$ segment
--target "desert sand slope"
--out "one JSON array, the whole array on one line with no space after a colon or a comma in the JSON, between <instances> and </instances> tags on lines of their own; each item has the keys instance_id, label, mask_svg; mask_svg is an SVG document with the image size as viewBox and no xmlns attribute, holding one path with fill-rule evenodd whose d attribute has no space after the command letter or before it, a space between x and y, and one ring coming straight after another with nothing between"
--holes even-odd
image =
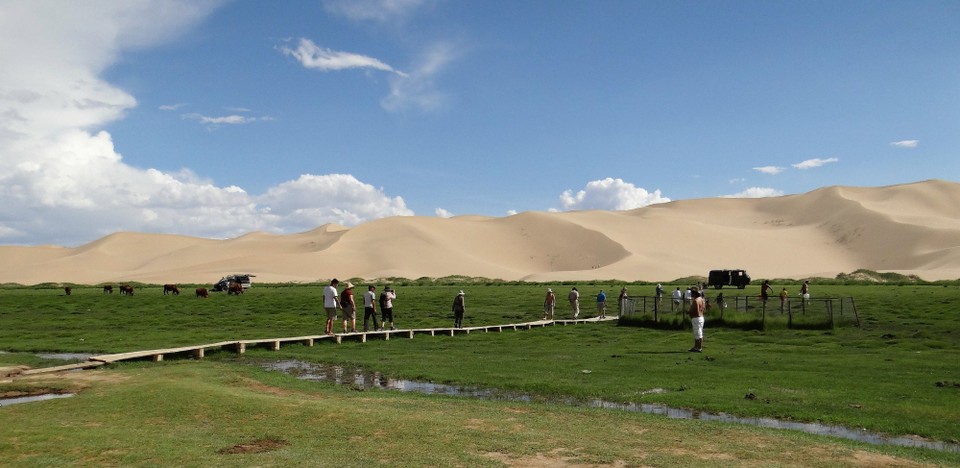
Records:
<instances>
[{"instance_id":1,"label":"desert sand slope","mask_svg":"<svg viewBox=\"0 0 960 468\"><path fill-rule=\"evenodd\" d=\"M705 273L714 268L746 268L755 278L830 276L860 268L917 274L927 280L960 278L960 184L937 180L876 188L828 187L804 194L762 199L712 199L684 200L627 211L529 212L503 218L463 216L448 219L433 217L395 217L376 220L350 228L327 224L311 231L288 235L255 232L234 239L218 240L159 234L117 233L76 248L0 246L0 283L72 282L93 284L103 282L139 281L155 283L210 283L229 273L253 273L262 282L313 281L331 278L436 277L459 275L542 281L597 279L666 280Z\"/></svg>"}]
</instances>

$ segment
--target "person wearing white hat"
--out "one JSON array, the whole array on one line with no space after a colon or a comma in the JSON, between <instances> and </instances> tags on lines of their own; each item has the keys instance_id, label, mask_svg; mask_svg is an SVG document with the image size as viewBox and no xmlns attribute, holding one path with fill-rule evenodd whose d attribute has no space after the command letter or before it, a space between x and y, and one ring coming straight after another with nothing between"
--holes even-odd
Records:
<instances>
[{"instance_id":1,"label":"person wearing white hat","mask_svg":"<svg viewBox=\"0 0 960 468\"><path fill-rule=\"evenodd\" d=\"M455 328L462 328L462 323L465 311L464 295L464 291L460 290L455 298L453 302L452 309L454 313L455 317Z\"/></svg>"},{"instance_id":2,"label":"person wearing white hat","mask_svg":"<svg viewBox=\"0 0 960 468\"><path fill-rule=\"evenodd\" d=\"M544 314L542 320L547 320L549 316L549 320L554 320L554 314L556 301L556 297L554 293L551 288L548 287L544 303Z\"/></svg>"}]
</instances>

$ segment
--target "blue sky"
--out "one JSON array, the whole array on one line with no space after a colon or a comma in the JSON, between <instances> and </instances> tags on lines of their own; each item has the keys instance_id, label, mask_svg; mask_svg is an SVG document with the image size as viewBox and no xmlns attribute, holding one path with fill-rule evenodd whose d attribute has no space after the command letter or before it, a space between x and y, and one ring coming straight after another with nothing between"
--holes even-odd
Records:
<instances>
[{"instance_id":1,"label":"blue sky","mask_svg":"<svg viewBox=\"0 0 960 468\"><path fill-rule=\"evenodd\" d=\"M528 210L629 209L669 200L726 196L771 196L800 193L831 185L875 186L960 177L960 2L862 2L484 1L402 0L258 2L130 1L41 1L0 3L0 169L0 244L81 244L120 230L228 238L252 231L299 232L330 222L351 226L385 216L507 215Z\"/></svg>"}]
</instances>

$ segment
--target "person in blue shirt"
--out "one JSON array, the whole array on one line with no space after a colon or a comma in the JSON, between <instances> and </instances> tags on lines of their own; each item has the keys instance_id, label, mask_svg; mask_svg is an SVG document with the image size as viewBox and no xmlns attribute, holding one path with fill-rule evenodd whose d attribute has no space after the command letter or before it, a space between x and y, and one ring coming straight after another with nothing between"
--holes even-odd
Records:
<instances>
[{"instance_id":1,"label":"person in blue shirt","mask_svg":"<svg viewBox=\"0 0 960 468\"><path fill-rule=\"evenodd\" d=\"M599 318L605 318L606 306L606 295L602 289L597 296L597 303Z\"/></svg>"}]
</instances>

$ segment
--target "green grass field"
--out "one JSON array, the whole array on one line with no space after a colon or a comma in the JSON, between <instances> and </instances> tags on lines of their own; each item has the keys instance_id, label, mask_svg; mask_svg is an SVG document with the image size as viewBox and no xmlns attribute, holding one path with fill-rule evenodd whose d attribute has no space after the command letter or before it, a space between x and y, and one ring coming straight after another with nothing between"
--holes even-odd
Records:
<instances>
[{"instance_id":1,"label":"green grass field","mask_svg":"<svg viewBox=\"0 0 960 468\"><path fill-rule=\"evenodd\" d=\"M705 354L686 353L692 342L688 331L630 327L607 323L493 333L352 342L286 346L278 352L252 348L242 358L227 351L210 354L206 362L142 363L119 364L87 375L111 374L116 382L94 382L76 398L0 409L0 427L29 416L39 422L19 429L18 443L0 442L0 460L9 454L39 465L71 460L80 464L147 464L149 459L187 465L234 464L212 449L230 445L232 420L258 414L234 439L279 437L289 445L237 464L284 464L323 448L302 441L311 431L294 428L284 415L304 405L372 436L331 440L330 449L342 443L358 449L326 456L325 461L354 465L365 459L405 464L366 445L379 437L400 457L407 437L433 437L447 424L456 427L442 443L429 445L437 455L409 455L407 464L499 465L498 453L522 458L552 453L583 463L678 465L703 458L680 442L690 437L711 439L718 456L705 464L857 465L852 450L884 455L877 464L897 464L907 459L947 465L960 463L960 454L863 445L793 433L609 411L453 399L372 391L359 393L258 370L249 363L267 359L296 359L364 367L396 377L499 388L550 397L597 398L620 402L660 403L676 407L833 424L896 435L914 435L954 443L960 436L960 290L956 285L814 285L814 296L855 296L862 326L821 330L706 328ZM132 297L103 295L99 288L76 287L70 297L53 288L0 288L0 350L0 364L53 365L28 354L41 351L107 353L245 339L322 334L319 286L256 285L240 298L216 294L205 300L188 295L163 297L160 286L144 286ZM467 292L466 326L539 320L545 285L503 284L433 285L397 284L397 327L450 327L454 320L449 306L458 288ZM199 452L177 456L140 450L130 433L119 437L118 455L87 459L89 452L64 434L62 423L38 427L58 410L46 408L70 408L70 427L93 427L93 434L108 430L97 426L118 416L128 425L144 419L163 423L137 429L143 437L176 447L191 421L207 429ZM81 455L56 460L29 455L67 438ZM620 284L578 284L585 298L583 311L593 312L588 299L602 287L614 298ZM566 439L556 427L568 418L578 421L578 430L612 432ZM744 434L778 441L758 451L723 434ZM372 405L388 406L386 426L368 423L362 415L375 411ZM782 451L782 444L829 446L829 455L797 448L793 458ZM429 424L401 407L430 407L438 421ZM144 415L137 387L149 395L157 415ZM473 437L465 421L475 419L493 426ZM562 299L570 284L551 285L561 298L558 319L569 313ZM652 294L653 285L628 285L631 295ZM348 406L349 411L315 407L318 399ZM628 434L651 425L657 432L636 439ZM194 402L185 396L193 391L205 395ZM503 424L504 419L517 418L517 429ZM54 381L49 387L78 385Z\"/></svg>"}]
</instances>

